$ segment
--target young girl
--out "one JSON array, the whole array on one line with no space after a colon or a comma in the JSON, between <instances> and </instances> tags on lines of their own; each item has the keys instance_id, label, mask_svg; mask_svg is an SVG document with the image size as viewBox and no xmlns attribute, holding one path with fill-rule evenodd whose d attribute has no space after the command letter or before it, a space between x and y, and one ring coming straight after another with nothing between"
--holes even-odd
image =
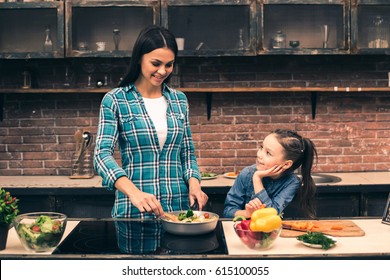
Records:
<instances>
[{"instance_id":1,"label":"young girl","mask_svg":"<svg viewBox=\"0 0 390 280\"><path fill-rule=\"evenodd\" d=\"M289 130L277 129L270 134L264 139L262 147L258 150L257 155L256 164L247 167L242 170L227 195L225 202L224 216L228 217L243 216L249 219L254 211L262 207L262 203L267 207L274 207L280 214L293 199L299 189L301 196L301 205L303 210L308 217L315 217L315 184L311 176L311 171L315 157L317 160L317 152L313 142L310 139L300 136L297 132ZM292 172L301 166L302 181Z\"/></svg>"}]
</instances>

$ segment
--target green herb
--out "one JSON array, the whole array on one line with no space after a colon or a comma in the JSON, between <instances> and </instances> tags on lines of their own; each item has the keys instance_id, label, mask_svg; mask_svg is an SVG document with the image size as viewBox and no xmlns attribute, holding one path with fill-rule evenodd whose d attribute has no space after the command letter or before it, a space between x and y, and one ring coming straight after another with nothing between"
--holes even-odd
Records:
<instances>
[{"instance_id":1,"label":"green herb","mask_svg":"<svg viewBox=\"0 0 390 280\"><path fill-rule=\"evenodd\" d=\"M193 212L194 211L190 209L188 210L186 211L188 212L179 213L178 217L179 221L183 221L185 219L193 220L195 217Z\"/></svg>"},{"instance_id":2,"label":"green herb","mask_svg":"<svg viewBox=\"0 0 390 280\"><path fill-rule=\"evenodd\" d=\"M319 232L309 232L305 234L297 237L297 240L307 243L312 244L322 245L322 249L327 250L331 247L336 243L336 241L324 235L323 233Z\"/></svg>"},{"instance_id":3,"label":"green herb","mask_svg":"<svg viewBox=\"0 0 390 280\"><path fill-rule=\"evenodd\" d=\"M1 187L0 188L0 224L4 224L3 223L8 225L12 223L19 212L18 207L18 203L19 199L10 195L10 192L6 191Z\"/></svg>"},{"instance_id":4,"label":"green herb","mask_svg":"<svg viewBox=\"0 0 390 280\"><path fill-rule=\"evenodd\" d=\"M208 177L214 177L217 175L214 173L201 172L201 177L205 178Z\"/></svg>"}]
</instances>

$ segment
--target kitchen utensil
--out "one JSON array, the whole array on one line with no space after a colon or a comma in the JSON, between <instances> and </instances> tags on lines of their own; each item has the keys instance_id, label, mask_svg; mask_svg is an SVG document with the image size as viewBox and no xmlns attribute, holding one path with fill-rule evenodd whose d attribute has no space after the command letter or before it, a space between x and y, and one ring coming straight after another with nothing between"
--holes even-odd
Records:
<instances>
[{"instance_id":1,"label":"kitchen utensil","mask_svg":"<svg viewBox=\"0 0 390 280\"><path fill-rule=\"evenodd\" d=\"M286 35L281 31L277 31L272 39L272 48L276 49L285 48L286 48Z\"/></svg>"},{"instance_id":2,"label":"kitchen utensil","mask_svg":"<svg viewBox=\"0 0 390 280\"><path fill-rule=\"evenodd\" d=\"M315 231L321 232L327 235L339 237L343 237L364 236L365 232L352 221L340 220L294 220L292 221L283 221L283 227L287 226L291 222L296 222L301 223L308 222L312 222L316 226L312 229L313 233ZM295 229L289 229L283 228L282 232L280 237L296 237L303 234L308 230L301 229L303 230ZM342 228L340 229L331 229L333 228Z\"/></svg>"},{"instance_id":3,"label":"kitchen utensil","mask_svg":"<svg viewBox=\"0 0 390 280\"><path fill-rule=\"evenodd\" d=\"M77 136L75 133L75 137L79 142L79 146L75 149L77 149L74 157L74 161L70 178L75 179L84 179L91 178L94 176L93 165L93 161L92 163L93 157L88 149L92 143L93 137L90 132L86 131L81 134L81 142L80 139L80 132L77 132Z\"/></svg>"},{"instance_id":4,"label":"kitchen utensil","mask_svg":"<svg viewBox=\"0 0 390 280\"><path fill-rule=\"evenodd\" d=\"M162 217L161 219L162 225L165 231L169 233L180 235L194 235L205 234L214 231L217 225L219 217L217 214L211 212L205 211L193 211L195 215L201 216L205 213L209 213L211 219L205 222L184 223L172 221L171 219ZM177 217L179 214L185 211L174 211L167 214L173 215Z\"/></svg>"},{"instance_id":5,"label":"kitchen utensil","mask_svg":"<svg viewBox=\"0 0 390 280\"><path fill-rule=\"evenodd\" d=\"M82 141L83 141L83 136L82 136L83 134L81 130L79 129L77 129L75 133L74 138L76 145L76 153L75 153L77 157L78 158L80 154Z\"/></svg>"}]
</instances>

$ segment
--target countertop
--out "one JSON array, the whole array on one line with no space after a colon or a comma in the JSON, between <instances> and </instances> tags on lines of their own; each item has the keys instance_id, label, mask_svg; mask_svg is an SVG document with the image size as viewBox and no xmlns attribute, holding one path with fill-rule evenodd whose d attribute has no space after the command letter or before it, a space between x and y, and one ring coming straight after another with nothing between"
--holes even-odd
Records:
<instances>
[{"instance_id":1,"label":"countertop","mask_svg":"<svg viewBox=\"0 0 390 280\"><path fill-rule=\"evenodd\" d=\"M249 249L243 244L235 233L233 227L233 222L229 220L222 220L222 223L228 254L220 255L207 255L207 253L200 255L194 255L160 256L159 258L169 259L172 258L179 258L226 259L291 259L301 258L305 259L332 258L373 258L390 259L390 244L389 240L390 232L390 225L383 224L380 219L350 219L365 232L365 236L351 237L337 237L337 245L327 250L306 247L294 238L289 238L279 237L273 246L267 250ZM111 256L95 254L90 256L88 255L74 255L68 256L63 254L57 255L53 255L50 253L32 253L24 250L20 242L17 238L14 228L10 228L9 237L6 249L0 252L0 259L15 258L55 258L104 259L111 258L120 259L139 258L139 256L126 255L115 255ZM77 221L69 221L66 231L66 236L77 225ZM144 255L147 258L155 258L155 256Z\"/></svg>"},{"instance_id":2,"label":"countertop","mask_svg":"<svg viewBox=\"0 0 390 280\"><path fill-rule=\"evenodd\" d=\"M0 185L5 188L102 188L102 179L100 176L96 176L90 179L71 179L67 176L0 176ZM340 177L342 181L334 183L326 183L318 184L318 186L333 186L338 187L338 186L383 185L390 185L390 172L347 172L343 173L320 173ZM202 180L201 186L206 188L211 187L215 188L222 187L230 187L234 184L234 179L225 178L223 175L219 175L217 178L209 180Z\"/></svg>"}]
</instances>

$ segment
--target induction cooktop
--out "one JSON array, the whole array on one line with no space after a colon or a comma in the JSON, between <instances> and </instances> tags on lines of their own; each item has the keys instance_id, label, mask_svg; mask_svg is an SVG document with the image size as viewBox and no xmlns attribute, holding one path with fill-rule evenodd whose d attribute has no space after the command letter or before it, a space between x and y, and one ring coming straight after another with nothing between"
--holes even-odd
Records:
<instances>
[{"instance_id":1,"label":"induction cooktop","mask_svg":"<svg viewBox=\"0 0 390 280\"><path fill-rule=\"evenodd\" d=\"M57 248L52 254L107 254L158 255L165 255L222 254L227 254L227 248L221 222L219 220L216 229L212 232L207 234L186 236L182 235L175 235L164 231L160 221L156 220L137 221L121 220L100 220L98 221L81 221L75 228Z\"/></svg>"}]
</instances>

